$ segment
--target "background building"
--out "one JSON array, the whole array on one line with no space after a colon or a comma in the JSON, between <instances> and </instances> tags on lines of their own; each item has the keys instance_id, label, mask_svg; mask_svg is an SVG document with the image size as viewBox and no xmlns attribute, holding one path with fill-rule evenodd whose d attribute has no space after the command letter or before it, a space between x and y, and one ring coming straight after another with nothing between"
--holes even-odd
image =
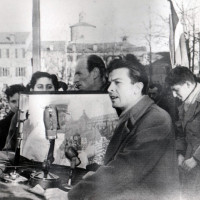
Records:
<instances>
[{"instance_id":1,"label":"background building","mask_svg":"<svg viewBox=\"0 0 200 200\"><path fill-rule=\"evenodd\" d=\"M1 90L7 86L5 85L10 85L19 83L23 83L26 84L30 79L31 73L32 75L31 58L27 53L27 48L30 44L31 40L30 33L26 32L0 32L0 90L3 91Z\"/></svg>"},{"instance_id":2,"label":"background building","mask_svg":"<svg viewBox=\"0 0 200 200\"><path fill-rule=\"evenodd\" d=\"M101 57L105 62L106 63L109 58L109 57L120 56L120 55L133 54L137 56L139 60L143 63L145 63L145 61L147 53L146 47L143 46L139 47L132 44L127 41L127 37L123 37L121 42L97 42L95 32L96 26L89 24L85 21L85 14L80 12L79 17L79 21L78 23L71 26L70 25L71 33L71 39L66 45L66 82L70 84L74 83L73 82L73 79L75 68L76 63L78 58L83 55L86 55L95 54Z\"/></svg>"}]
</instances>

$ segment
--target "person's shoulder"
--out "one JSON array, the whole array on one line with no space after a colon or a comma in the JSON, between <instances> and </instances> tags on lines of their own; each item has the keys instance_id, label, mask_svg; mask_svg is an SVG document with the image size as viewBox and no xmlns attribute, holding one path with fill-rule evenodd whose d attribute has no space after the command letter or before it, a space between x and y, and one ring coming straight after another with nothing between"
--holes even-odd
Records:
<instances>
[{"instance_id":1,"label":"person's shoulder","mask_svg":"<svg viewBox=\"0 0 200 200\"><path fill-rule=\"evenodd\" d=\"M171 118L167 112L155 104L153 104L149 109L147 113L144 115L143 116L136 129L138 133L143 133L142 135L139 136L143 137L143 134L145 134L146 135L145 138L148 134L151 138L151 139L165 138L174 137L173 127Z\"/></svg>"},{"instance_id":2,"label":"person's shoulder","mask_svg":"<svg viewBox=\"0 0 200 200\"><path fill-rule=\"evenodd\" d=\"M168 120L166 121L171 121L171 117L170 116L167 112L168 111L166 111L162 108L155 104L153 105L152 105L148 114L149 114L149 117L157 121L161 121L160 122L164 121Z\"/></svg>"},{"instance_id":3,"label":"person's shoulder","mask_svg":"<svg viewBox=\"0 0 200 200\"><path fill-rule=\"evenodd\" d=\"M139 124L139 128L144 129L150 128L153 127L163 127L167 130L171 129L172 125L171 117L169 115L166 111L155 104L153 104L144 115L143 115Z\"/></svg>"},{"instance_id":4,"label":"person's shoulder","mask_svg":"<svg viewBox=\"0 0 200 200\"><path fill-rule=\"evenodd\" d=\"M12 117L15 115L13 114L15 113L12 112L8 113L5 117L5 118L0 120L0 124L3 123L7 122L12 120Z\"/></svg>"}]
</instances>

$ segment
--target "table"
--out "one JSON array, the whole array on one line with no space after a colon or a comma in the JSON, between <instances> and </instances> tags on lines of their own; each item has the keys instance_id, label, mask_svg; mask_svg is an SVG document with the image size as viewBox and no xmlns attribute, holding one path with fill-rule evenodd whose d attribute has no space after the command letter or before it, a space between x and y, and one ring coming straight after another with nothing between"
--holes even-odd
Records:
<instances>
[{"instance_id":1,"label":"table","mask_svg":"<svg viewBox=\"0 0 200 200\"><path fill-rule=\"evenodd\" d=\"M29 200L43 200L44 198L43 196L35 193L31 188L32 188L29 184L30 182L28 181L24 183L5 183L1 181L0 182L0 199L9 200L22 200L20 199ZM29 179L32 172L35 171L41 171L41 169L42 163L28 160L25 158L21 157L20 160L20 168L19 166L16 168L18 173L23 176ZM67 182L69 175L70 168L66 166L56 165L52 165L50 171L52 173L60 177L60 181L57 187L63 189L62 186L63 184L67 183ZM73 170L72 185L74 185L78 183L87 172L87 170L79 168L77 168ZM8 173L13 170L12 165L8 165L7 169L4 171Z\"/></svg>"}]
</instances>

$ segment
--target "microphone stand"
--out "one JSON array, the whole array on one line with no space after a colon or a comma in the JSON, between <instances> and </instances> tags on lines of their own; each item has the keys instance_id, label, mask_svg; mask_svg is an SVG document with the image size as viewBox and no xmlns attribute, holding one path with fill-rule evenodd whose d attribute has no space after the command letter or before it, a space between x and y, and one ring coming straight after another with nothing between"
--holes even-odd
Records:
<instances>
[{"instance_id":1,"label":"microphone stand","mask_svg":"<svg viewBox=\"0 0 200 200\"><path fill-rule=\"evenodd\" d=\"M15 166L19 165L20 155L21 148L21 144L23 137L23 128L24 122L26 119L24 111L20 110L18 112L18 119L19 119L17 123L17 130L18 128L17 135L18 133L17 141L17 145L15 151L14 164Z\"/></svg>"},{"instance_id":2,"label":"microphone stand","mask_svg":"<svg viewBox=\"0 0 200 200\"><path fill-rule=\"evenodd\" d=\"M56 107L52 105L50 105L46 107L44 111L44 121L46 132L46 137L49 141L50 143L47 159L44 160L42 164L42 171L41 171L31 174L30 184L33 186L40 184L43 188L44 189L50 188L57 187L59 183L59 177L49 172L51 165L52 164L54 160L54 156L53 154L54 152L55 140L57 137L57 116Z\"/></svg>"},{"instance_id":3,"label":"microphone stand","mask_svg":"<svg viewBox=\"0 0 200 200\"><path fill-rule=\"evenodd\" d=\"M67 184L65 184L62 186L68 190L71 190L72 188L72 182L73 172L76 166L76 157L73 157L71 161L70 167L69 176Z\"/></svg>"},{"instance_id":4,"label":"microphone stand","mask_svg":"<svg viewBox=\"0 0 200 200\"><path fill-rule=\"evenodd\" d=\"M69 178L67 184L63 184L62 186L66 189L68 190L72 189L72 182L73 172L76 167L77 166L81 163L80 159L79 159L77 150L72 146L66 146L65 149L65 155L70 161L70 165Z\"/></svg>"},{"instance_id":5,"label":"microphone stand","mask_svg":"<svg viewBox=\"0 0 200 200\"><path fill-rule=\"evenodd\" d=\"M55 143L55 139L51 139L49 140L50 144L49 150L48 154L47 159L45 159L42 165L42 169L44 173L44 178L47 178L47 176L49 173L49 171L50 167L54 160L54 156L53 155Z\"/></svg>"},{"instance_id":6,"label":"microphone stand","mask_svg":"<svg viewBox=\"0 0 200 200\"><path fill-rule=\"evenodd\" d=\"M42 171L36 172L31 174L30 183L30 185L34 186L38 184L40 184L43 188L44 189L56 187L58 187L59 182L59 178L58 176L54 174L49 172L51 165L52 164L54 160L54 156L53 155L55 143L55 139L50 139L50 141L49 139L50 145L49 149L47 159L44 160L42 164Z\"/></svg>"},{"instance_id":7,"label":"microphone stand","mask_svg":"<svg viewBox=\"0 0 200 200\"><path fill-rule=\"evenodd\" d=\"M17 166L19 166L20 161L20 157L21 145L23 138L23 129L24 121L27 120L26 114L24 110L19 109L17 112L17 124L16 126L17 130L16 135L17 133L17 142L15 150L14 162L13 163L14 167L14 171L6 175L5 173L3 177L6 181L11 182L23 182L28 180L24 177L23 177L18 173L17 172Z\"/></svg>"}]
</instances>

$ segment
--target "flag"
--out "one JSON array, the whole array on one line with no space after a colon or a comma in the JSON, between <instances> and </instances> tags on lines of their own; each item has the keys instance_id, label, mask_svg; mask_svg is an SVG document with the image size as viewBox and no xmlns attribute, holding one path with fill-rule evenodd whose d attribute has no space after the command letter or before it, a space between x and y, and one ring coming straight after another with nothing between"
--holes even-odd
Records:
<instances>
[{"instance_id":1,"label":"flag","mask_svg":"<svg viewBox=\"0 0 200 200\"><path fill-rule=\"evenodd\" d=\"M169 43L170 53L172 68L176 67L177 65L181 65L187 67L189 67L189 63L188 54L187 50L185 37L184 34L184 30L182 25L174 8L173 4L171 0L169 0L171 9L170 22L170 32Z\"/></svg>"}]
</instances>

